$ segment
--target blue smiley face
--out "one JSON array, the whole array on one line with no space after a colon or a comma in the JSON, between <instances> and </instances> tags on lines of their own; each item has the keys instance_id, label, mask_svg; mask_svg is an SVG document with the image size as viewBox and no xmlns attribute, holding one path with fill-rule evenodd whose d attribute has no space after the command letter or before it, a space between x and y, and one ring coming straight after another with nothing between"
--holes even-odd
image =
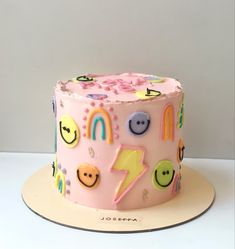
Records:
<instances>
[{"instance_id":1,"label":"blue smiley face","mask_svg":"<svg viewBox=\"0 0 235 249\"><path fill-rule=\"evenodd\" d=\"M131 133L135 135L143 135L148 130L150 123L150 117L148 113L144 112L134 112L129 116L128 123L128 128Z\"/></svg>"}]
</instances>

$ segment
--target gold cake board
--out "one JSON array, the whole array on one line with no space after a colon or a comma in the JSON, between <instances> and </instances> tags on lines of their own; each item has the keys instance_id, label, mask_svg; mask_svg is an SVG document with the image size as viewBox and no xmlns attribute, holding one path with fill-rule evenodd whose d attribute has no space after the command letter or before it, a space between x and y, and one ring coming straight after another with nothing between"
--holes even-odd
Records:
<instances>
[{"instance_id":1,"label":"gold cake board","mask_svg":"<svg viewBox=\"0 0 235 249\"><path fill-rule=\"evenodd\" d=\"M54 180L51 176L51 166L46 166L41 169L30 177L24 184L22 192L22 197L26 205L34 212L42 217L51 221L66 226L86 230L101 232L137 232L150 231L170 227L184 223L197 217L207 211L212 204L215 196L214 188L203 176L196 171L186 166L182 166L182 175L181 190L179 194L169 201L162 204L147 208L131 210L109 210L89 208L74 203L64 198L55 187Z\"/></svg>"}]
</instances>

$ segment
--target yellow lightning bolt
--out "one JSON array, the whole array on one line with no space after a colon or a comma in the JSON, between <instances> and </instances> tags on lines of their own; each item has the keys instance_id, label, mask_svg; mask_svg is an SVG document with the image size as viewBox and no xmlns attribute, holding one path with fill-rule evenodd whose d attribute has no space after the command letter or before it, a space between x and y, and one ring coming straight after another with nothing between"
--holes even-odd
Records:
<instances>
[{"instance_id":1,"label":"yellow lightning bolt","mask_svg":"<svg viewBox=\"0 0 235 249\"><path fill-rule=\"evenodd\" d=\"M144 158L144 148L140 147L128 146L124 146L122 145L119 149L116 157L111 167L111 170L124 171L125 175L124 179L123 179L117 189L116 194L114 200L115 203L118 203L129 191L134 185L139 178L144 174L147 169L147 164L146 166L143 162Z\"/></svg>"}]
</instances>

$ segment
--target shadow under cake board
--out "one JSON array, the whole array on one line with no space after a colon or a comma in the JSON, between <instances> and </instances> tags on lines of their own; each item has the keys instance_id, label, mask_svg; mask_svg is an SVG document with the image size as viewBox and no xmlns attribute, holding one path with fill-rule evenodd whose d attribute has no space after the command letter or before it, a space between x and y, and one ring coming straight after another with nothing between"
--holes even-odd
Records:
<instances>
[{"instance_id":1,"label":"shadow under cake board","mask_svg":"<svg viewBox=\"0 0 235 249\"><path fill-rule=\"evenodd\" d=\"M66 226L90 231L116 233L144 232L168 228L182 224L196 218L207 211L213 203L215 196L215 192L213 186L200 174L196 171L186 166L182 166L181 173L182 171L181 191L176 197L164 203L149 208L129 210L110 210L90 208L76 204L68 200L61 195L56 188L54 183L54 179L51 175L51 166L46 166L41 169L31 176L25 183L22 190L22 197L26 205L34 212L40 216L50 221Z\"/></svg>"}]
</instances>

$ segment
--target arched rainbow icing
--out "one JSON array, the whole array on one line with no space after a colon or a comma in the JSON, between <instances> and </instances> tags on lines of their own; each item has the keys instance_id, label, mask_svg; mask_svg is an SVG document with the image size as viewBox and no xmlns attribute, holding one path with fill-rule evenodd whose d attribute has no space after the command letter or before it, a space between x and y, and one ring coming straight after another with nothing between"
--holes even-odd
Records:
<instances>
[{"instance_id":1,"label":"arched rainbow icing","mask_svg":"<svg viewBox=\"0 0 235 249\"><path fill-rule=\"evenodd\" d=\"M174 109L172 104L168 104L165 108L163 113L162 124L162 138L164 141L169 140L174 141Z\"/></svg>"},{"instance_id":2,"label":"arched rainbow icing","mask_svg":"<svg viewBox=\"0 0 235 249\"><path fill-rule=\"evenodd\" d=\"M92 139L95 140L96 140L96 129L98 122L100 122L102 126L102 131L101 136L102 140L105 140L106 138L105 127L105 123L103 117L99 117L101 116L97 117L94 119L94 121L92 129Z\"/></svg>"},{"instance_id":3,"label":"arched rainbow icing","mask_svg":"<svg viewBox=\"0 0 235 249\"><path fill-rule=\"evenodd\" d=\"M100 121L102 125L102 133L101 136L103 140L103 134L108 144L110 144L113 142L112 125L111 119L108 113L105 109L101 108L96 108L90 112L88 118L87 117L86 133L86 137L90 139L91 137L91 132L92 134L92 138L93 140L95 136L96 126L98 122L99 121ZM101 114L102 117L99 116L100 119L96 118L94 118L96 114ZM92 122L94 122L93 127L93 131L92 128ZM106 132L103 133L103 130L104 131ZM92 133L91 131L92 129ZM104 121L101 121L102 120Z\"/></svg>"}]
</instances>

